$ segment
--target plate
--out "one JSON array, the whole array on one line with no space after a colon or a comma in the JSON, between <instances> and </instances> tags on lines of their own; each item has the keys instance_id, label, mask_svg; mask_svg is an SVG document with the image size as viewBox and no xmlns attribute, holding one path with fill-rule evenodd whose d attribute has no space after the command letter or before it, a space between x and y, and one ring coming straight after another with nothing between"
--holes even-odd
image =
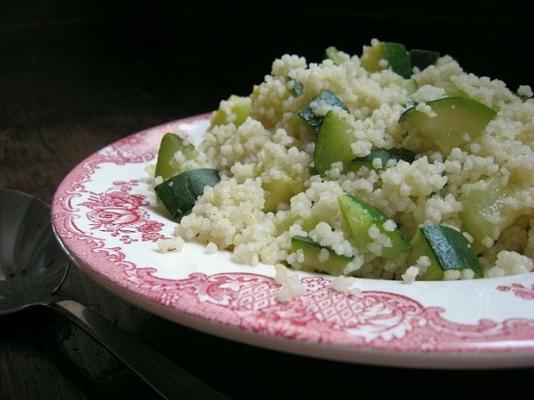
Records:
<instances>
[{"instance_id":1,"label":"plate","mask_svg":"<svg viewBox=\"0 0 534 400\"><path fill-rule=\"evenodd\" d=\"M187 242L183 251L163 254L157 251L157 240L171 236L176 224L154 210L155 200L147 182L145 168L154 163L160 139L165 132L184 131L193 142L200 140L209 123L209 114L204 114L158 126L129 136L106 147L84 160L67 175L55 194L52 209L52 220L57 237L71 257L86 274L117 295L151 312L192 328L248 344L309 356L357 363L434 368L484 368L534 365L534 273L499 278L465 281L404 283L396 281L358 279L361 296L353 296L332 290L329 276L299 272L299 279L308 289L305 295L288 303L278 303L275 298L279 286L273 281L274 267L266 265L249 266L233 263L228 252L206 253L202 245Z\"/></svg>"}]
</instances>

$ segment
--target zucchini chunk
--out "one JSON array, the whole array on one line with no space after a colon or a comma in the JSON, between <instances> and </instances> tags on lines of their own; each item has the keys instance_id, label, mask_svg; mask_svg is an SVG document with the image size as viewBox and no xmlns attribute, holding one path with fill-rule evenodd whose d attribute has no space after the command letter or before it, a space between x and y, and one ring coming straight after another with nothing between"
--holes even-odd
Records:
<instances>
[{"instance_id":1,"label":"zucchini chunk","mask_svg":"<svg viewBox=\"0 0 534 400\"><path fill-rule=\"evenodd\" d=\"M156 165L155 176L160 176L164 179L167 179L181 172L180 170L174 167L171 162L173 159L176 152L182 151L188 160L196 158L198 154L194 146L188 141L173 133L166 133L163 137L160 143Z\"/></svg>"},{"instance_id":2,"label":"zucchini chunk","mask_svg":"<svg viewBox=\"0 0 534 400\"><path fill-rule=\"evenodd\" d=\"M293 95L293 96L297 97L303 94L304 92L304 87L302 83L296 79L288 78L288 84L290 88Z\"/></svg>"},{"instance_id":3,"label":"zucchini chunk","mask_svg":"<svg viewBox=\"0 0 534 400\"><path fill-rule=\"evenodd\" d=\"M304 256L304 261L301 266L302 270L311 272L316 271L324 272L336 276L343 275L345 267L353 258L336 254L333 250L328 247L322 246L307 237L295 235L291 239L291 250L295 252L302 249ZM324 261L319 261L319 255L322 249L326 249L329 254L328 259Z\"/></svg>"},{"instance_id":4,"label":"zucchini chunk","mask_svg":"<svg viewBox=\"0 0 534 400\"><path fill-rule=\"evenodd\" d=\"M408 149L398 148L394 148L390 149L373 149L367 156L354 159L347 168L350 170L356 170L363 166L372 169L385 169L389 160L402 160L406 161L410 163L414 161L416 154ZM375 168L373 165L373 160L380 159L381 161L381 168Z\"/></svg>"},{"instance_id":5,"label":"zucchini chunk","mask_svg":"<svg viewBox=\"0 0 534 400\"><path fill-rule=\"evenodd\" d=\"M314 152L314 162L315 168L319 174L323 174L331 168L332 163L341 161L345 167L351 162L354 156L351 146L354 140L352 129L348 123L339 116L336 112L332 110L327 113L321 125Z\"/></svg>"},{"instance_id":6,"label":"zucchini chunk","mask_svg":"<svg viewBox=\"0 0 534 400\"><path fill-rule=\"evenodd\" d=\"M405 78L409 78L412 73L412 66L410 58L404 45L399 43L389 42L380 42L376 41L371 47L365 47L361 60L361 65L370 72L375 72L383 69L386 67L381 65L380 61L383 60L387 61L387 67L389 67L395 72Z\"/></svg>"},{"instance_id":7,"label":"zucchini chunk","mask_svg":"<svg viewBox=\"0 0 534 400\"><path fill-rule=\"evenodd\" d=\"M472 141L480 136L489 122L496 116L496 111L478 101L465 97L446 97L426 103L435 115L431 117L414 106L408 109L401 115L400 122L405 126L409 133L418 135L421 140L422 150L438 150L445 155L449 154L453 148L461 146Z\"/></svg>"},{"instance_id":8,"label":"zucchini chunk","mask_svg":"<svg viewBox=\"0 0 534 400\"><path fill-rule=\"evenodd\" d=\"M426 271L418 278L421 280L442 280L446 270L454 270L471 269L474 273L474 278L483 278L483 272L478 259L475 253L471 248L466 238L459 232L449 227L442 225L424 225L418 229L412 241L412 246L413 250L408 259L408 263L415 264L420 256L427 256L430 260L430 265Z\"/></svg>"},{"instance_id":9,"label":"zucchini chunk","mask_svg":"<svg viewBox=\"0 0 534 400\"><path fill-rule=\"evenodd\" d=\"M439 52L432 51L419 49L410 49L409 54L412 65L417 67L422 70L431 65L434 65L440 56Z\"/></svg>"},{"instance_id":10,"label":"zucchini chunk","mask_svg":"<svg viewBox=\"0 0 534 400\"><path fill-rule=\"evenodd\" d=\"M232 123L237 127L241 125L246 120L250 113L250 98L246 97L240 97L232 94L227 101L221 101L219 108L213 115L211 119L211 125L222 125Z\"/></svg>"},{"instance_id":11,"label":"zucchini chunk","mask_svg":"<svg viewBox=\"0 0 534 400\"><path fill-rule=\"evenodd\" d=\"M262 187L264 191L264 195L265 201L263 210L266 212L272 211L276 211L279 203L289 203L291 197L303 190L303 185L302 181L293 179L285 175L285 177L262 183Z\"/></svg>"},{"instance_id":12,"label":"zucchini chunk","mask_svg":"<svg viewBox=\"0 0 534 400\"><path fill-rule=\"evenodd\" d=\"M463 229L473 237L474 241L473 246L475 250L480 251L484 248L482 242L485 237L489 237L493 240L496 240L504 230L513 224L520 214L519 210L511 209L505 206L505 201L510 195L509 191L501 182L500 177L489 178L485 189L474 189L463 195L460 200L463 205L463 209L460 215L463 221Z\"/></svg>"},{"instance_id":13,"label":"zucchini chunk","mask_svg":"<svg viewBox=\"0 0 534 400\"><path fill-rule=\"evenodd\" d=\"M217 170L206 168L201 168L184 172L169 179L156 186L155 191L158 197L165 206L173 218L178 221L185 215L190 212L195 204L198 197L203 194L205 186L215 186L220 180L219 174Z\"/></svg>"},{"instance_id":14,"label":"zucchini chunk","mask_svg":"<svg viewBox=\"0 0 534 400\"><path fill-rule=\"evenodd\" d=\"M346 193L338 197L338 201L344 220L348 225L350 230L349 235L353 243L358 247L365 250L369 244L374 241L369 235L369 229L374 225L378 228L381 234L385 234L391 240L391 247L383 247L381 255L385 258L394 258L411 251L411 245L401 232L397 229L388 232L384 227L384 224L388 219L381 211L353 195Z\"/></svg>"},{"instance_id":15,"label":"zucchini chunk","mask_svg":"<svg viewBox=\"0 0 534 400\"><path fill-rule=\"evenodd\" d=\"M302 120L306 123L317 133L319 133L324 117L324 116L315 114L311 105L313 103L317 104L322 103L328 106L340 108L348 112L347 106L336 96L328 90L323 90L318 96L313 99L308 106L302 109L297 113Z\"/></svg>"}]
</instances>

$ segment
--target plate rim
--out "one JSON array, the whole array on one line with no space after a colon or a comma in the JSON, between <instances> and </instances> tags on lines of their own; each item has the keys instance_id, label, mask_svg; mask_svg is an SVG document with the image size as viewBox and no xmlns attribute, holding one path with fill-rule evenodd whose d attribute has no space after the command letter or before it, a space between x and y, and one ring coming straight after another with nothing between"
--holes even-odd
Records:
<instances>
[{"instance_id":1,"label":"plate rim","mask_svg":"<svg viewBox=\"0 0 534 400\"><path fill-rule=\"evenodd\" d=\"M111 292L141 308L170 320L201 331L228 339L247 344L301 355L340 361L379 365L432 368L487 368L529 366L534 365L534 338L524 350L493 351L489 350L455 351L438 352L426 351L378 349L367 347L358 347L328 343L321 344L250 331L245 328L199 316L192 315L184 310L163 305L152 298L124 287L97 269L93 268L67 244L61 234L56 218L52 218L54 231L58 241L69 256L80 268L87 275ZM156 130L162 130L169 126L175 127L180 123L191 123L209 118L211 113L201 114L175 120L139 131L126 136L89 155L68 172L55 192L52 204L52 215L56 215L58 205L61 201L61 195L72 178L83 171L83 167L102 150L125 141Z\"/></svg>"}]
</instances>

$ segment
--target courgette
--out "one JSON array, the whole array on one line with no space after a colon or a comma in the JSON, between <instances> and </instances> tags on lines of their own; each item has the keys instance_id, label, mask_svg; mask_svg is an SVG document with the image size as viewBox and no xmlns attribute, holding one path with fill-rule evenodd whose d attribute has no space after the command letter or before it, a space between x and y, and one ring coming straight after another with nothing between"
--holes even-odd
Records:
<instances>
[{"instance_id":1,"label":"courgette","mask_svg":"<svg viewBox=\"0 0 534 400\"><path fill-rule=\"evenodd\" d=\"M473 246L478 252L483 249L482 241L487 237L496 240L504 230L513 224L520 214L519 210L510 208L505 206L506 199L510 197L510 193L506 186L503 185L499 177L496 177L488 179L484 189L474 188L460 198L463 208L460 215L463 222L463 229L471 235L474 239Z\"/></svg>"},{"instance_id":2,"label":"courgette","mask_svg":"<svg viewBox=\"0 0 534 400\"><path fill-rule=\"evenodd\" d=\"M440 56L439 52L432 51L419 49L411 49L409 52L410 59L413 66L417 67L421 70L431 65L434 65Z\"/></svg>"},{"instance_id":3,"label":"courgette","mask_svg":"<svg viewBox=\"0 0 534 400\"><path fill-rule=\"evenodd\" d=\"M320 130L321 126L324 119L324 115L319 115L314 112L314 108L319 106L324 105L330 108L339 108L348 111L347 106L336 96L328 90L324 90L310 102L308 106L302 109L297 113L301 119L313 129L317 134Z\"/></svg>"},{"instance_id":4,"label":"courgette","mask_svg":"<svg viewBox=\"0 0 534 400\"><path fill-rule=\"evenodd\" d=\"M173 133L166 133L163 137L160 143L156 165L155 176L160 176L164 179L167 179L183 171L179 167L172 164L175 154L180 150L188 160L194 159L198 154L194 146L188 141Z\"/></svg>"},{"instance_id":5,"label":"courgette","mask_svg":"<svg viewBox=\"0 0 534 400\"><path fill-rule=\"evenodd\" d=\"M481 136L486 126L496 115L496 111L478 101L465 97L446 97L426 103L435 115L431 116L414 106L408 109L401 115L400 122L410 134L418 135L420 142L423 151L432 150L438 150L447 156L453 148L462 146Z\"/></svg>"},{"instance_id":6,"label":"courgette","mask_svg":"<svg viewBox=\"0 0 534 400\"><path fill-rule=\"evenodd\" d=\"M385 60L387 63L387 67L391 68L393 71L405 78L409 78L412 73L412 66L410 58L404 45L399 43L389 42L382 42L376 41L369 47L365 48L364 53L361 59L361 65L370 72L380 71L386 67L381 64L381 60Z\"/></svg>"},{"instance_id":7,"label":"courgette","mask_svg":"<svg viewBox=\"0 0 534 400\"><path fill-rule=\"evenodd\" d=\"M415 264L421 255L430 258L430 265L424 273L419 276L419 280L442 280L446 270L455 270L472 269L475 278L483 278L483 272L478 259L475 253L471 248L467 239L458 231L447 226L441 225L423 225L417 231L412 242L412 251L407 261L410 264Z\"/></svg>"},{"instance_id":8,"label":"courgette","mask_svg":"<svg viewBox=\"0 0 534 400\"><path fill-rule=\"evenodd\" d=\"M264 197L265 201L264 206L264 211L268 212L271 211L276 211L279 204L282 203L289 203L290 198L303 190L303 185L301 181L297 181L289 177L284 177L261 183L264 191Z\"/></svg>"},{"instance_id":9,"label":"courgette","mask_svg":"<svg viewBox=\"0 0 534 400\"><path fill-rule=\"evenodd\" d=\"M338 197L338 203L344 219L349 227L349 231L350 241L362 250L366 250L368 245L374 241L369 234L370 228L374 225L377 227L380 233L385 235L391 240L391 247L382 247L382 256L385 258L394 258L410 251L411 247L410 243L398 229L386 230L384 225L388 219L382 212L364 201L350 194L344 194Z\"/></svg>"},{"instance_id":10,"label":"courgette","mask_svg":"<svg viewBox=\"0 0 534 400\"><path fill-rule=\"evenodd\" d=\"M221 101L219 108L213 115L211 121L211 125L220 125L232 123L238 127L246 120L250 113L250 98L246 97L240 97L235 95L231 95L228 100Z\"/></svg>"},{"instance_id":11,"label":"courgette","mask_svg":"<svg viewBox=\"0 0 534 400\"><path fill-rule=\"evenodd\" d=\"M314 152L314 162L315 168L319 174L323 174L331 168L332 163L337 162L342 162L345 167L353 160L354 154L351 145L355 139L352 130L351 126L333 110L327 113L321 125Z\"/></svg>"},{"instance_id":12,"label":"courgette","mask_svg":"<svg viewBox=\"0 0 534 400\"><path fill-rule=\"evenodd\" d=\"M301 96L304 92L304 87L302 83L296 79L288 78L288 84L291 90L292 94L296 97Z\"/></svg>"},{"instance_id":13,"label":"courgette","mask_svg":"<svg viewBox=\"0 0 534 400\"><path fill-rule=\"evenodd\" d=\"M332 249L322 246L311 239L307 237L295 235L291 239L291 251L295 252L301 249L304 255L304 262L300 263L300 266L302 270L311 272L316 271L324 272L336 276L343 275L347 265L353 258L336 254ZM324 248L328 253L328 260L320 260L320 253Z\"/></svg>"},{"instance_id":14,"label":"courgette","mask_svg":"<svg viewBox=\"0 0 534 400\"><path fill-rule=\"evenodd\" d=\"M173 177L163 182L155 187L155 191L158 197L174 219L178 221L185 215L190 212L195 204L198 197L203 194L205 186L214 186L221 180L217 170L206 168L200 168L187 171Z\"/></svg>"},{"instance_id":15,"label":"courgette","mask_svg":"<svg viewBox=\"0 0 534 400\"><path fill-rule=\"evenodd\" d=\"M389 160L403 160L410 163L414 161L416 154L410 150L401 148L383 149L379 149L374 149L366 156L357 158L351 161L348 167L349 170L356 170L364 166L370 169L385 169ZM381 160L379 168L375 168L373 162L376 158Z\"/></svg>"}]
</instances>

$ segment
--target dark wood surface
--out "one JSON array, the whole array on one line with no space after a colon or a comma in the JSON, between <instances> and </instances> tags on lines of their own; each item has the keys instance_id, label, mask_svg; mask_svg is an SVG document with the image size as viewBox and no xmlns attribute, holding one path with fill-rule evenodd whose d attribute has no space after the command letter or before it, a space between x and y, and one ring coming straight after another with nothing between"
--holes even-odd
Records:
<instances>
[{"instance_id":1,"label":"dark wood surface","mask_svg":"<svg viewBox=\"0 0 534 400\"><path fill-rule=\"evenodd\" d=\"M308 29L310 21L318 22L319 10L310 9L306 20L286 18L282 22L293 29L293 35L265 34L272 27L269 22L254 20L252 10L220 7L214 15L206 15L201 4L184 9L141 1L133 8L114 2L113 6L91 2L43 1L41 5L4 2L0 5L0 185L28 192L48 202L65 174L86 156L124 135L170 120L215 109L219 100L232 93L247 94L253 83L260 81L275 56L291 51L318 58L325 46L334 43L356 50L372 36L410 40L415 47L441 46L464 58L471 69L503 78L515 85L533 82L532 64L525 62L512 65L501 60L490 63L472 54L498 46L502 58L517 56L522 45L511 41L514 35L528 32L512 11L498 18L496 9L473 24L484 32L472 37L456 30L448 37L442 34L417 36L419 32L442 20L461 25L474 18L435 14L422 16L387 14L381 19L371 13L345 13L343 9L333 10L330 16L339 29L324 36ZM425 371L355 365L310 359L246 346L185 328L147 313L111 295L74 269L61 291L83 303L222 392L235 399L270 398L345 398L373 392L420 397L455 397L486 398L500 395L515 398L532 386L533 369L493 371ZM0 319L0 399L105 399L158 398L149 388L104 349L68 322L49 312L33 311ZM204 38L199 32L200 26L211 26ZM508 33L504 34L490 24L495 22ZM532 50L532 44L523 45L525 54ZM306 40L299 32L308 31Z\"/></svg>"}]
</instances>

